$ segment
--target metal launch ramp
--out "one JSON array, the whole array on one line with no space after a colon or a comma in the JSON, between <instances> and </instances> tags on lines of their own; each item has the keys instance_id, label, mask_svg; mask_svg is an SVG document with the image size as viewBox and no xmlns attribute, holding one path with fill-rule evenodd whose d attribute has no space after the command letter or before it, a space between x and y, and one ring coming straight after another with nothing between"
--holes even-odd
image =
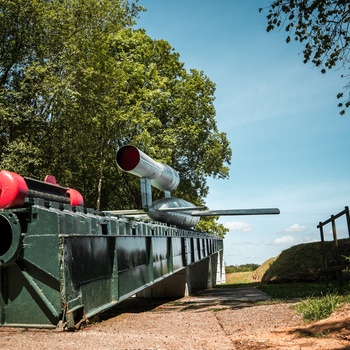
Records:
<instances>
[{"instance_id":1,"label":"metal launch ramp","mask_svg":"<svg viewBox=\"0 0 350 350\"><path fill-rule=\"evenodd\" d=\"M198 288L205 288L209 285L223 282L225 277L223 258L223 240L215 236L190 230L181 229L157 222L142 221L121 215L112 215L65 203L54 202L38 198L27 198L21 208L5 209L0 210L0 326L62 327L66 329L73 329L83 321L113 306L117 303L143 290L149 296L183 296Z\"/></svg>"}]
</instances>

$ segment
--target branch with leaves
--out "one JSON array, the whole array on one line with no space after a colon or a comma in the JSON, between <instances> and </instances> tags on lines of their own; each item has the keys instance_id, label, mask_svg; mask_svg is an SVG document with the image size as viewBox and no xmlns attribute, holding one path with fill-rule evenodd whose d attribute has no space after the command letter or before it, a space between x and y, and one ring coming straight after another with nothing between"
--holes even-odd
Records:
<instances>
[{"instance_id":1,"label":"branch with leaves","mask_svg":"<svg viewBox=\"0 0 350 350\"><path fill-rule=\"evenodd\" d=\"M304 58L304 64L310 62L320 69L323 74L332 69L341 68L345 72L340 76L346 79L347 81L342 92L338 93L337 99L345 99L338 104L341 109L340 114L343 115L346 108L350 107L350 96L345 98L345 93L350 89L350 74L348 71L350 67L350 4L348 0L275 0L266 8L260 8L259 11L268 10L267 21L267 31L269 32L278 28L284 28L287 34L286 39L287 44L293 40L304 44L303 54Z\"/></svg>"}]
</instances>

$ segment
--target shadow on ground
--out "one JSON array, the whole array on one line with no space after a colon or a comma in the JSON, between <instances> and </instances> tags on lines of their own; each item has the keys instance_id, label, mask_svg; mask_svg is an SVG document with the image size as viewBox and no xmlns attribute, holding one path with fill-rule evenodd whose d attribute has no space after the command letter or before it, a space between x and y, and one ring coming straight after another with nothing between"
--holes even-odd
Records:
<instances>
[{"instance_id":1,"label":"shadow on ground","mask_svg":"<svg viewBox=\"0 0 350 350\"><path fill-rule=\"evenodd\" d=\"M267 294L260 290L253 288L245 287L243 288L216 288L199 291L190 296L179 299L172 298L156 299L132 297L118 304L112 308L100 314L99 319L102 321L126 313L140 313L153 310L158 312L185 311L191 311L195 310L202 311L207 311L208 309L227 308L232 308L237 309L252 306L259 302L267 301L271 299Z\"/></svg>"}]
</instances>

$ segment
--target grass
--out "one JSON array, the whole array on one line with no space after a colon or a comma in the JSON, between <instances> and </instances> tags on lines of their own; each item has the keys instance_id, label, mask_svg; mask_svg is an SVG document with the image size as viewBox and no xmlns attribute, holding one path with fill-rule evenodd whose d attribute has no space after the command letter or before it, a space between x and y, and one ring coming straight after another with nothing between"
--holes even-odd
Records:
<instances>
[{"instance_id":1,"label":"grass","mask_svg":"<svg viewBox=\"0 0 350 350\"><path fill-rule=\"evenodd\" d=\"M277 300L290 301L301 300L313 296L321 296L333 291L335 289L335 285L328 286L324 283L318 282L307 282L273 283L267 284L256 281L253 277L254 272L239 272L239 273L226 274L226 284L216 286L220 288L235 288L247 286L260 289L270 296L273 299Z\"/></svg>"},{"instance_id":2,"label":"grass","mask_svg":"<svg viewBox=\"0 0 350 350\"><path fill-rule=\"evenodd\" d=\"M258 282L253 279L253 272L240 272L240 273L226 274L226 284L216 287L227 288L234 288L246 286L260 289L266 293L272 298L272 302L280 301L283 302L292 302L299 301L295 308L298 313L302 314L304 321L314 321L326 318L336 309L346 303L350 303L350 295L346 293L341 294L337 291L336 284L327 286L325 283L317 282L304 282L278 283L266 284Z\"/></svg>"},{"instance_id":3,"label":"grass","mask_svg":"<svg viewBox=\"0 0 350 350\"><path fill-rule=\"evenodd\" d=\"M311 297L315 297L320 296L331 293L335 290L334 286L328 286L324 283L320 282L293 282L289 283L267 284L261 284L257 287L269 295L274 299L277 299L285 301L296 301L305 299Z\"/></svg>"},{"instance_id":4,"label":"grass","mask_svg":"<svg viewBox=\"0 0 350 350\"><path fill-rule=\"evenodd\" d=\"M233 288L247 286L260 289L272 298L271 302L298 302L295 308L297 312L301 313L305 321L314 321L326 318L336 309L346 303L350 303L350 294L345 291L339 291L340 285L336 282L332 285L327 285L323 282L316 282L322 277L324 277L323 266L323 248L320 242L314 242L294 246L284 251L277 257L268 260L254 271L235 273L226 273L227 284L222 287L229 287ZM350 239L338 240L340 253L342 257L342 264L346 265L350 263ZM326 242L324 247L326 249L327 261L334 261L332 242Z\"/></svg>"},{"instance_id":5,"label":"grass","mask_svg":"<svg viewBox=\"0 0 350 350\"><path fill-rule=\"evenodd\" d=\"M328 294L318 297L309 297L304 301L296 305L295 309L301 314L303 315L303 319L308 322L320 320L329 317L332 313L335 310L344 304L344 296L341 296L336 293Z\"/></svg>"},{"instance_id":6,"label":"grass","mask_svg":"<svg viewBox=\"0 0 350 350\"><path fill-rule=\"evenodd\" d=\"M255 282L253 278L252 277L253 271L246 271L248 272L243 272L231 273L226 275L226 285L230 287L233 285L235 286L237 285L248 284L252 284Z\"/></svg>"}]
</instances>

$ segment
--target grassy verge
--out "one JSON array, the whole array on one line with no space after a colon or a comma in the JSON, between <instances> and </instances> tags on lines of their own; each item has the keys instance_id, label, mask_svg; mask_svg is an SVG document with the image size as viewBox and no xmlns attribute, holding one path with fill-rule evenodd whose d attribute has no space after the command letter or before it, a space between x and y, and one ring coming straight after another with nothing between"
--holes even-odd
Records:
<instances>
[{"instance_id":1,"label":"grassy verge","mask_svg":"<svg viewBox=\"0 0 350 350\"><path fill-rule=\"evenodd\" d=\"M301 314L303 315L303 319L308 322L320 320L329 317L332 313L332 312L346 303L349 303L350 299L348 295L340 295L336 293L331 293L318 297L310 297L296 305L295 309Z\"/></svg>"},{"instance_id":2,"label":"grassy verge","mask_svg":"<svg viewBox=\"0 0 350 350\"><path fill-rule=\"evenodd\" d=\"M326 318L336 309L346 303L350 303L350 297L348 293L341 293L337 290L336 285L326 285L325 283L317 282L307 282L303 283L299 282L289 283L264 284L256 281L252 278L253 272L239 272L241 273L226 274L226 284L218 287L225 288L251 287L260 289L266 293L272 298L274 302L278 301L285 302L298 302L295 308L301 314L302 314L305 321L314 321Z\"/></svg>"},{"instance_id":3,"label":"grassy verge","mask_svg":"<svg viewBox=\"0 0 350 350\"><path fill-rule=\"evenodd\" d=\"M310 297L317 297L325 295L334 293L336 287L332 286L328 286L324 283L318 282L307 282L303 283L299 282L295 282L291 283L271 284L261 284L257 287L269 295L274 299L286 301L300 301Z\"/></svg>"},{"instance_id":4,"label":"grassy verge","mask_svg":"<svg viewBox=\"0 0 350 350\"><path fill-rule=\"evenodd\" d=\"M226 274L226 284L218 286L216 287L225 288L237 288L246 286L260 289L269 295L272 299L286 301L294 301L303 300L309 297L316 297L334 293L337 289L337 284L327 286L326 283L320 282L304 282L276 283L267 284L255 281L252 276L254 272L239 272L239 273Z\"/></svg>"}]
</instances>

